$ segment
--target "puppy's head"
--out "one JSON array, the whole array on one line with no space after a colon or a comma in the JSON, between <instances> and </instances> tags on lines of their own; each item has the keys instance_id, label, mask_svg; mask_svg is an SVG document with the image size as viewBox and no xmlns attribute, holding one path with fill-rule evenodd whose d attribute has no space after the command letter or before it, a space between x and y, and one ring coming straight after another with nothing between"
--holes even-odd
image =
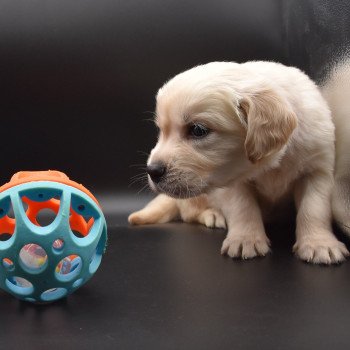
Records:
<instances>
[{"instance_id":1,"label":"puppy's head","mask_svg":"<svg viewBox=\"0 0 350 350\"><path fill-rule=\"evenodd\" d=\"M155 122L159 129L158 141L149 158L147 167L150 185L155 191L179 198L193 197L217 187L223 187L240 178L249 177L260 167L266 164L283 149L296 125L296 117L287 102L273 90L260 82L250 79L248 85L239 72L239 64L215 63L194 68L179 75L172 79L159 90L157 97L156 118Z\"/></svg>"}]
</instances>

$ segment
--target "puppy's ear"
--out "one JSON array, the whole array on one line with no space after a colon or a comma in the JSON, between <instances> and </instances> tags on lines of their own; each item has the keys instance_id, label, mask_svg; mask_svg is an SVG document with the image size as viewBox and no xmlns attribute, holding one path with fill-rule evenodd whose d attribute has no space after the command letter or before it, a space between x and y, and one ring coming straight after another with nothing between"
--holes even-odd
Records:
<instances>
[{"instance_id":1,"label":"puppy's ear","mask_svg":"<svg viewBox=\"0 0 350 350\"><path fill-rule=\"evenodd\" d=\"M297 125L297 118L286 101L273 90L266 89L255 94L243 97L240 103L240 107L245 119L247 130L245 145L246 153L248 158L252 163L256 163L260 160L270 155L279 151L287 142L290 136Z\"/></svg>"}]
</instances>

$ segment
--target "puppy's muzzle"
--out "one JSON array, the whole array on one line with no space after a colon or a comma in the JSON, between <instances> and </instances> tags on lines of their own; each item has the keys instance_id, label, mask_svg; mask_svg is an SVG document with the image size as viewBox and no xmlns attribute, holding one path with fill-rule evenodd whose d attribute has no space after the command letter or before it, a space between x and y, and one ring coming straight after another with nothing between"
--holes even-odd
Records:
<instances>
[{"instance_id":1,"label":"puppy's muzzle","mask_svg":"<svg viewBox=\"0 0 350 350\"><path fill-rule=\"evenodd\" d=\"M166 166L162 163L155 163L147 165L147 172L154 183L159 183L162 179L164 176L166 172Z\"/></svg>"}]
</instances>

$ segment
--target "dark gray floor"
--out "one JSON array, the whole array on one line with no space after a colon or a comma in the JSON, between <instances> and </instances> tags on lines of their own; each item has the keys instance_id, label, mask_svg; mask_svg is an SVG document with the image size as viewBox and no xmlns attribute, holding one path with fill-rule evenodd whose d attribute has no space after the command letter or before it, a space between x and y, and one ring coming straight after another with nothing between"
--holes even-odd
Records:
<instances>
[{"instance_id":1,"label":"dark gray floor","mask_svg":"<svg viewBox=\"0 0 350 350\"><path fill-rule=\"evenodd\" d=\"M342 349L350 347L350 261L335 267L312 266L299 261L291 255L294 228L292 220L279 224L269 225L267 229L273 245L273 254L267 257L245 262L222 257L219 252L225 232L220 230L211 230L200 226L177 223L144 227L127 227L126 222L126 211L121 210L119 215L113 214L112 207L141 206L141 201L133 204L132 199L114 203L112 198L102 199L109 224L109 247L99 270L90 282L68 298L49 305L34 305L19 301L0 291L0 349L209 349Z\"/></svg>"}]
</instances>

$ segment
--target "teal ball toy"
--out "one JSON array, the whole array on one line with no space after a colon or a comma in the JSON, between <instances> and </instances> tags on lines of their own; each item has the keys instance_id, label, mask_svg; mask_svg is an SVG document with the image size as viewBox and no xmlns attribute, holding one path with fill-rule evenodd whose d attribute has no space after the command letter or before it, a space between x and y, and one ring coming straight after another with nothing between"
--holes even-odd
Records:
<instances>
[{"instance_id":1,"label":"teal ball toy","mask_svg":"<svg viewBox=\"0 0 350 350\"><path fill-rule=\"evenodd\" d=\"M107 241L107 227L105 218L95 197L83 186L71 180L63 173L56 171L44 171L40 172L19 172L13 176L10 182L0 187L0 288L22 300L35 303L43 303L55 301L72 293L88 281L95 273L100 265Z\"/></svg>"}]
</instances>

